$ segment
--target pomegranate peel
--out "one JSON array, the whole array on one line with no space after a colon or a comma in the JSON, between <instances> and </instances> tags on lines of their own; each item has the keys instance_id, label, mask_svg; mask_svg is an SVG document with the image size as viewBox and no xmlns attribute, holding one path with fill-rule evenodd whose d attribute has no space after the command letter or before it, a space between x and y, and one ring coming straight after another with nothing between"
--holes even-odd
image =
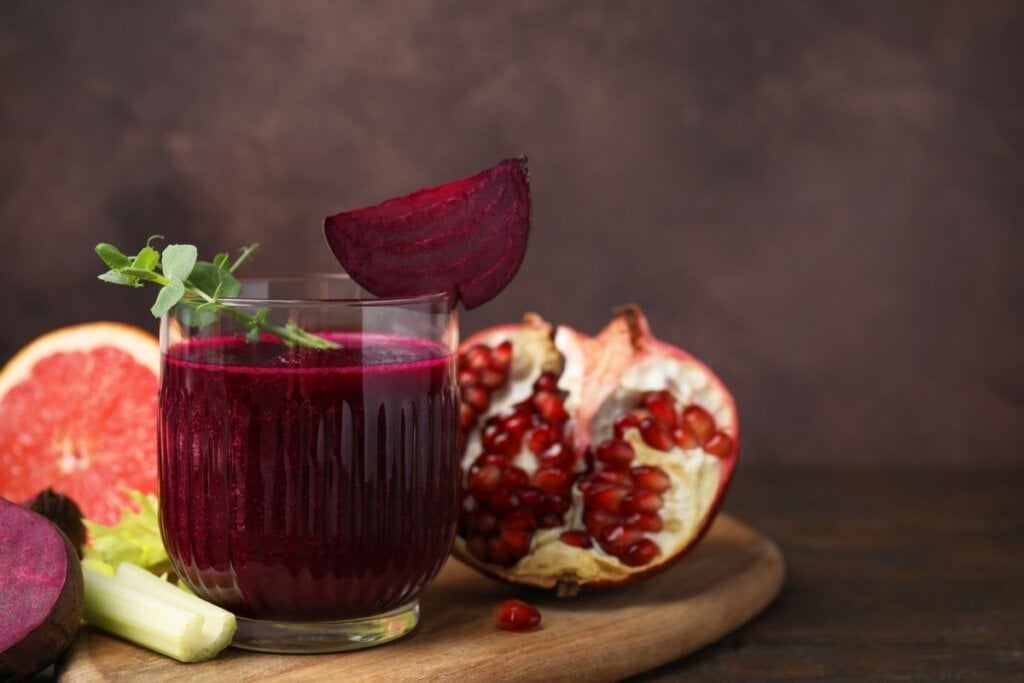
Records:
<instances>
[{"instance_id":1,"label":"pomegranate peel","mask_svg":"<svg viewBox=\"0 0 1024 683\"><path fill-rule=\"evenodd\" d=\"M525 156L504 160L494 167L460 180L386 201L377 205L340 213L325 219L324 232L328 244L340 263L356 282L376 296L397 297L444 293L457 297L468 310L489 301L506 287L519 269L525 255L529 230L530 210L529 180Z\"/></svg>"},{"instance_id":2,"label":"pomegranate peel","mask_svg":"<svg viewBox=\"0 0 1024 683\"><path fill-rule=\"evenodd\" d=\"M735 465L739 442L737 411L728 389L710 369L687 352L654 338L639 307L624 307L602 332L591 338L565 326L555 327L530 314L522 324L501 326L481 332L465 341L460 351L460 384L463 395L480 393L486 400L464 413L462 427L464 487L462 519L454 548L456 556L484 573L506 581L571 594L584 586L613 586L661 571L689 551L705 532L718 509ZM511 359L500 383L480 384L491 354L499 347L511 350ZM511 548L497 532L512 517L520 530Z\"/></svg>"}]
</instances>

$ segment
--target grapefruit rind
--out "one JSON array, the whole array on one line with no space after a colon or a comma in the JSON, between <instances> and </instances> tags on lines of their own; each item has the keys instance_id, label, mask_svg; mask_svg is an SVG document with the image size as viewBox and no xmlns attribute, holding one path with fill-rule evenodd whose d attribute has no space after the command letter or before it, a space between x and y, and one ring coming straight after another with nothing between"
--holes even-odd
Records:
<instances>
[{"instance_id":1,"label":"grapefruit rind","mask_svg":"<svg viewBox=\"0 0 1024 683\"><path fill-rule=\"evenodd\" d=\"M160 364L160 349L158 340L152 335L136 327L116 322L96 322L65 327L45 334L31 342L17 353L0 371L0 401L13 388L30 377L34 367L41 359L58 353L77 352L88 352L100 347L112 347L128 353L137 363L151 370L158 376Z\"/></svg>"}]
</instances>

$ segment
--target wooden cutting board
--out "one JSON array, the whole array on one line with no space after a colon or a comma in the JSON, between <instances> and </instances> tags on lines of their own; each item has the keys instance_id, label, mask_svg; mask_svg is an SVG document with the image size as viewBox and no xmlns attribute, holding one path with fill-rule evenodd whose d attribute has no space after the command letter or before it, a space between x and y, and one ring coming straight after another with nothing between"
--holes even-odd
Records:
<instances>
[{"instance_id":1,"label":"wooden cutting board","mask_svg":"<svg viewBox=\"0 0 1024 683\"><path fill-rule=\"evenodd\" d=\"M615 680L654 668L701 648L739 627L766 607L777 594L784 578L784 559L775 543L728 515L720 515L699 547L667 572L649 580L615 590L585 594L570 600L559 600L544 594L518 589L484 578L456 561L450 561L421 599L421 625L409 636L377 648L329 655L279 655L255 653L229 648L216 659L202 664L181 664L88 627L82 629L58 673L59 681L178 681L187 679L224 681L305 680L388 681L410 680L505 681ZM520 597L539 607L543 616L542 629L524 633L504 632L494 626L490 612L495 603L509 597Z\"/></svg>"}]
</instances>

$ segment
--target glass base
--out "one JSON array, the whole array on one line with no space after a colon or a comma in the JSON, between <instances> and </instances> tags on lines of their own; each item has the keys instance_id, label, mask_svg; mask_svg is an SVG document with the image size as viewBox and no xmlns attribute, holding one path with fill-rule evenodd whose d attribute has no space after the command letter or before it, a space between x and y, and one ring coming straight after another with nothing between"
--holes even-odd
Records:
<instances>
[{"instance_id":1,"label":"glass base","mask_svg":"<svg viewBox=\"0 0 1024 683\"><path fill-rule=\"evenodd\" d=\"M415 628L419 619L419 602L415 601L388 613L358 619L324 622L283 622L237 618L237 630L231 645L243 649L275 653L324 653L345 651L370 647L388 642L407 634Z\"/></svg>"}]
</instances>

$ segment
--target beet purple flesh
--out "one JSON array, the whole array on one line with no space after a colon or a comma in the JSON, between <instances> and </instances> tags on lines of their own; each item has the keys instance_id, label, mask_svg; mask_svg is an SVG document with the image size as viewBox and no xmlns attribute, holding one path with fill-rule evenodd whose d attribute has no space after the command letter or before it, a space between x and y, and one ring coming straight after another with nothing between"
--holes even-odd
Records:
<instances>
[{"instance_id":1,"label":"beet purple flesh","mask_svg":"<svg viewBox=\"0 0 1024 683\"><path fill-rule=\"evenodd\" d=\"M76 551L58 528L38 514L0 497L0 680L17 679L30 676L52 664L67 647L77 631L81 617L83 594L83 578Z\"/></svg>"},{"instance_id":2,"label":"beet purple flesh","mask_svg":"<svg viewBox=\"0 0 1024 683\"><path fill-rule=\"evenodd\" d=\"M524 257L529 233L530 213L529 180L524 157L504 159L496 166L464 179L364 208L342 213L326 218L324 228L327 242L341 265L358 284L376 296L397 297L444 293L457 297L468 310L489 301L507 286L518 270Z\"/></svg>"}]
</instances>

